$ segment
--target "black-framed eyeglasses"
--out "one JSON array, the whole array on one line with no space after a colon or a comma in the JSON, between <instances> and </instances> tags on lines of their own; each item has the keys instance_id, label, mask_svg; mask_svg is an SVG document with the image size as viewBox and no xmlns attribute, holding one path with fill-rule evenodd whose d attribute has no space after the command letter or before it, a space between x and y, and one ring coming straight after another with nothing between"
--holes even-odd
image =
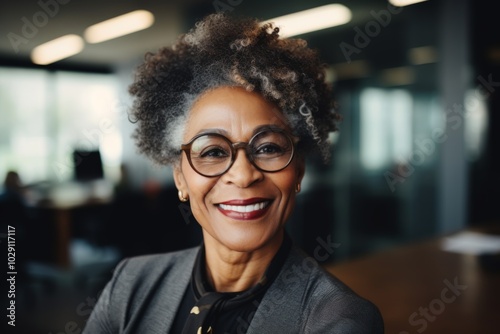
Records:
<instances>
[{"instance_id":1,"label":"black-framed eyeglasses","mask_svg":"<svg viewBox=\"0 0 500 334\"><path fill-rule=\"evenodd\" d=\"M243 148L249 161L258 169L265 172L277 172L287 167L293 159L295 148L298 138L290 135L283 129L275 128L263 130L257 133L247 142L239 142L233 143L227 138L221 134L217 133L203 133L196 136L187 143L181 146L181 151L185 152L189 163L193 170L202 176L211 177L220 176L230 169L234 162L236 157L237 150Z\"/></svg>"}]
</instances>

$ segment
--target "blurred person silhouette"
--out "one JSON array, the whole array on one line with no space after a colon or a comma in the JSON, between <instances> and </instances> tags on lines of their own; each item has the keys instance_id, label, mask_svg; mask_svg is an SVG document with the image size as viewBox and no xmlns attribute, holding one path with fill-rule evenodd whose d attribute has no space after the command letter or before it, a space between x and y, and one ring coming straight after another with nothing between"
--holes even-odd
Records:
<instances>
[{"instance_id":1,"label":"blurred person silhouette","mask_svg":"<svg viewBox=\"0 0 500 334\"><path fill-rule=\"evenodd\" d=\"M25 188L17 171L11 170L6 173L3 185L3 189L0 195L0 248L5 256L9 253L15 255L15 271L19 273L16 279L18 300L18 304L22 303L24 295L21 293L24 289L25 279L25 267L27 260L27 247L18 247L26 241L27 229L27 225L30 215L25 196ZM10 291L4 288L5 280L0 286L3 291ZM14 251L7 250L11 245L14 249Z\"/></svg>"},{"instance_id":2,"label":"blurred person silhouette","mask_svg":"<svg viewBox=\"0 0 500 334\"><path fill-rule=\"evenodd\" d=\"M13 197L15 198L22 199L23 195L23 187L22 182L20 176L17 171L11 170L7 172L7 173L4 180L4 187L3 192L1 196Z\"/></svg>"},{"instance_id":3,"label":"blurred person silhouette","mask_svg":"<svg viewBox=\"0 0 500 334\"><path fill-rule=\"evenodd\" d=\"M11 170L6 173L3 185L3 190L0 196L0 216L2 221L2 225L15 224L15 225L26 220L26 216L27 212L25 194L24 188L20 176L17 171Z\"/></svg>"},{"instance_id":4,"label":"blurred person silhouette","mask_svg":"<svg viewBox=\"0 0 500 334\"><path fill-rule=\"evenodd\" d=\"M104 289L84 329L85 334L115 333L383 333L384 327L378 308L328 272L296 246L285 230L285 224L292 213L305 171L305 159L315 152L328 161L329 155L328 133L336 130L340 117L333 107L331 88L325 82L324 67L316 51L308 47L304 40L279 38L279 29L270 23L263 24L254 18L237 18L224 14L211 14L200 21L188 33L181 35L174 45L146 55L145 61L138 69L130 93L136 98L130 116L138 123L134 136L139 149L158 164L171 166L180 203L189 206L193 216L202 229L203 240L200 245L180 251L126 258L117 265L113 276ZM144 222L136 220L136 225L139 230Z\"/></svg>"}]
</instances>

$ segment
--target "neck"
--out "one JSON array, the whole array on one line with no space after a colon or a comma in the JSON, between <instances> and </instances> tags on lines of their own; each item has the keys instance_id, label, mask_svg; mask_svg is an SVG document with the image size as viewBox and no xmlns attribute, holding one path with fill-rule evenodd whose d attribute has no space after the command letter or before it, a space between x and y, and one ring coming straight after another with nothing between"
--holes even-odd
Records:
<instances>
[{"instance_id":1,"label":"neck","mask_svg":"<svg viewBox=\"0 0 500 334\"><path fill-rule=\"evenodd\" d=\"M264 274L267 268L282 244L283 240L283 234L279 235L275 241L270 243L257 250L247 252L243 252L231 250L205 234L204 238L206 262L206 268L207 278L217 292L238 292L248 289L257 284Z\"/></svg>"}]
</instances>

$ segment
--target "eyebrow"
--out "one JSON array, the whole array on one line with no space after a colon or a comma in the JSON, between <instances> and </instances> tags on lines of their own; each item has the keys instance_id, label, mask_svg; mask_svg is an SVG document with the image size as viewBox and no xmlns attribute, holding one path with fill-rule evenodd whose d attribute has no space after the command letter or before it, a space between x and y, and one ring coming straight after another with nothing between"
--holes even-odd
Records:
<instances>
[{"instance_id":1,"label":"eyebrow","mask_svg":"<svg viewBox=\"0 0 500 334\"><path fill-rule=\"evenodd\" d=\"M228 136L228 132L226 130L217 128L211 128L207 129L203 129L196 133L194 137L193 135L193 138L200 135L209 134L219 134L227 137Z\"/></svg>"},{"instance_id":2,"label":"eyebrow","mask_svg":"<svg viewBox=\"0 0 500 334\"><path fill-rule=\"evenodd\" d=\"M266 124L256 127L252 132L252 136L260 132L268 130L273 131L286 131L286 129L280 126L272 124ZM205 134L212 134L214 133L222 135L229 138L229 134L226 130L218 128L210 128L208 129L204 129L195 134L195 136L197 136Z\"/></svg>"},{"instance_id":3,"label":"eyebrow","mask_svg":"<svg viewBox=\"0 0 500 334\"><path fill-rule=\"evenodd\" d=\"M267 130L276 131L286 131L286 129L280 126L272 124L264 124L266 125L262 125L255 128L252 134L253 135L254 135L259 132Z\"/></svg>"}]
</instances>

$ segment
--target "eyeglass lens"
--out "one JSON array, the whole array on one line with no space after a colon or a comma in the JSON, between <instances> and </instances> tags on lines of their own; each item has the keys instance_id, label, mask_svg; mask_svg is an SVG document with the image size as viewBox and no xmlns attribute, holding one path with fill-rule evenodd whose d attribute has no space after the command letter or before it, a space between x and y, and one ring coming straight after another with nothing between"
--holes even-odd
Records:
<instances>
[{"instance_id":1,"label":"eyeglass lens","mask_svg":"<svg viewBox=\"0 0 500 334\"><path fill-rule=\"evenodd\" d=\"M270 172L279 170L285 167L289 163L293 153L293 144L290 138L283 133L272 131L265 131L258 134L252 138L246 151L250 159L259 169ZM190 157L193 168L200 173L206 175L217 175L223 173L229 168L233 160L233 151L231 142L223 136L215 134L207 134L199 137L192 142L190 153Z\"/></svg>"}]
</instances>

